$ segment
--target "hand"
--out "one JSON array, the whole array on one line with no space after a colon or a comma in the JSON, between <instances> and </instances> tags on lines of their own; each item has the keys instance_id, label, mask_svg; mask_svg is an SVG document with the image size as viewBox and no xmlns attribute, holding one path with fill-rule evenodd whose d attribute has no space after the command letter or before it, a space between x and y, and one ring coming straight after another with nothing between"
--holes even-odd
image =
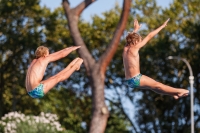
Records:
<instances>
[{"instance_id":1,"label":"hand","mask_svg":"<svg viewBox=\"0 0 200 133\"><path fill-rule=\"evenodd\" d=\"M72 47L68 47L73 50L73 51L81 47L82 46L70 46Z\"/></svg>"},{"instance_id":2,"label":"hand","mask_svg":"<svg viewBox=\"0 0 200 133\"><path fill-rule=\"evenodd\" d=\"M167 26L167 24L170 19L169 17L163 24L163 26L162 24L163 28Z\"/></svg>"},{"instance_id":3,"label":"hand","mask_svg":"<svg viewBox=\"0 0 200 133\"><path fill-rule=\"evenodd\" d=\"M137 32L141 27L142 25L138 23L138 20L136 18L134 21L134 31L132 32Z\"/></svg>"}]
</instances>

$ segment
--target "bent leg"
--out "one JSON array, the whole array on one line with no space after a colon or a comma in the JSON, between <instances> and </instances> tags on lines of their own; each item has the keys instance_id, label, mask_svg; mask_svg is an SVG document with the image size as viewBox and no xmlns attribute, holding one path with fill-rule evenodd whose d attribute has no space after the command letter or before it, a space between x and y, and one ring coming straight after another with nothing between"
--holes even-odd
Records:
<instances>
[{"instance_id":1,"label":"bent leg","mask_svg":"<svg viewBox=\"0 0 200 133\"><path fill-rule=\"evenodd\" d=\"M161 94L173 96L176 100L177 99L181 97L187 96L189 92L188 90L183 89L179 88L175 88L165 85L154 80L144 75L143 74L140 80L140 87L143 89L150 89L155 92Z\"/></svg>"},{"instance_id":2,"label":"bent leg","mask_svg":"<svg viewBox=\"0 0 200 133\"><path fill-rule=\"evenodd\" d=\"M51 77L46 80L40 82L44 85L44 92L45 94L51 89L58 83L63 81L70 77L74 71L79 70L80 67L83 61L81 58L77 58L75 59L64 69L57 74Z\"/></svg>"},{"instance_id":3,"label":"bent leg","mask_svg":"<svg viewBox=\"0 0 200 133\"><path fill-rule=\"evenodd\" d=\"M62 71L67 71L74 66L76 62L80 59L82 58L76 58Z\"/></svg>"}]
</instances>

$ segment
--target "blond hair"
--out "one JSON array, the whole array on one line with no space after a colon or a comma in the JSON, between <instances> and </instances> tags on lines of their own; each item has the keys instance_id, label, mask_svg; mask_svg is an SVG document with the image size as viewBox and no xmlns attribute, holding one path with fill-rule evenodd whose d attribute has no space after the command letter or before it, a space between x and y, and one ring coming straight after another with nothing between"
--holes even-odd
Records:
<instances>
[{"instance_id":1,"label":"blond hair","mask_svg":"<svg viewBox=\"0 0 200 133\"><path fill-rule=\"evenodd\" d=\"M135 45L136 45L136 43L140 41L141 38L142 40L142 37L138 34L134 32L129 33L126 37L126 41L127 45L132 45L130 44Z\"/></svg>"},{"instance_id":2,"label":"blond hair","mask_svg":"<svg viewBox=\"0 0 200 133\"><path fill-rule=\"evenodd\" d=\"M47 53L49 50L47 47L43 46L40 46L36 49L35 54L35 58L37 59L41 57L44 57Z\"/></svg>"}]
</instances>

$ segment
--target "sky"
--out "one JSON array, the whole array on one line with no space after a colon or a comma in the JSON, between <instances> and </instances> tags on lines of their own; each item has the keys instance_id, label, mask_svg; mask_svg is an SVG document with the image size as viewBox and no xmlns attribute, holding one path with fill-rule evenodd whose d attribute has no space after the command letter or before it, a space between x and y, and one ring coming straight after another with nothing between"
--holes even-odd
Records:
<instances>
[{"instance_id":1,"label":"sky","mask_svg":"<svg viewBox=\"0 0 200 133\"><path fill-rule=\"evenodd\" d=\"M82 18L85 20L90 20L91 18L91 16L95 15L93 14L101 15L102 12L108 11L114 7L116 2L118 2L120 6L121 5L122 5L123 0L97 0L97 1L93 3L84 10L82 14ZM62 0L40 0L40 4L41 6L45 6L49 8L53 11L56 8L60 6L61 6L61 4ZM173 0L156 0L158 5L164 7L168 7ZM84 0L69 0L71 8L76 6L77 5Z\"/></svg>"}]
</instances>

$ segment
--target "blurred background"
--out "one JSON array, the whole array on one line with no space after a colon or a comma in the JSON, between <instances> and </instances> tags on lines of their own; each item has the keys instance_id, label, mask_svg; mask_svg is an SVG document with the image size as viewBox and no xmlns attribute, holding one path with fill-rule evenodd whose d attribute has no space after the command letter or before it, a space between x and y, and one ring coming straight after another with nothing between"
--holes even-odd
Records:
<instances>
[{"instance_id":1,"label":"blurred background","mask_svg":"<svg viewBox=\"0 0 200 133\"><path fill-rule=\"evenodd\" d=\"M164 1L158 0L132 0L131 7L124 31L121 35L118 44L117 49L109 65L106 69L104 84L103 82L105 103L109 111L109 115L105 123L104 133L191 133L191 106L193 106L194 118L194 129L195 133L200 133L200 61L200 0L168 0ZM27 93L25 87L25 78L27 69L29 65L34 57L34 52L37 47L41 45L45 45L49 48L51 53L73 45L77 45L69 27L69 22L62 5L62 1L48 0L0 0L0 119L0 132L34 133L40 132L47 133L65 132L72 133L93 133L90 129L93 111L94 101L93 94L94 86L92 86L95 79L91 79L84 65L67 80L60 83L46 95L41 99L31 99ZM189 79L190 74L187 65L181 59L168 60L167 56L174 56L186 59L189 63L193 72L194 80L194 105L190 103L191 94L187 97L176 100L169 96L161 95L148 90L144 90L128 88L124 83L124 71L122 57L122 53L127 32L133 30L133 21L136 17L142 25L142 29L138 32L144 37L151 31L160 26L168 18L170 18L169 24L140 51L140 58L141 73L167 85L179 88L184 88L191 91ZM106 50L111 42L119 21L123 6L123 0L99 0L90 4L80 15L77 25L82 39L89 52L95 61L99 60L101 56ZM46 71L44 78L45 79L57 73L67 66L74 59L81 53L73 52L65 58L49 64ZM73 8L80 4L83 0L71 1L69 6Z\"/></svg>"}]
</instances>

